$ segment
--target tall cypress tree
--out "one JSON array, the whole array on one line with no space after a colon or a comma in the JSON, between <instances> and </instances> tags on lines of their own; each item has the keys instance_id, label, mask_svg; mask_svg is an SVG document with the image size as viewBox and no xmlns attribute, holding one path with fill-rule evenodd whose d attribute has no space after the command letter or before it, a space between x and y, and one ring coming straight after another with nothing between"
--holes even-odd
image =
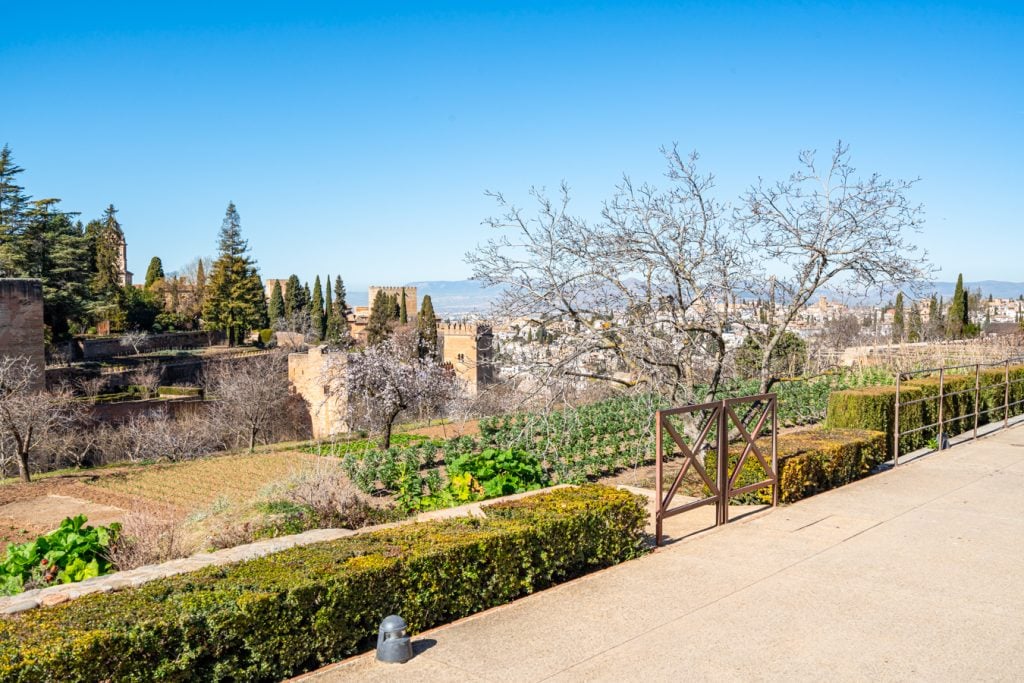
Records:
<instances>
[{"instance_id":1,"label":"tall cypress tree","mask_svg":"<svg viewBox=\"0 0 1024 683\"><path fill-rule=\"evenodd\" d=\"M367 340L368 345L375 345L387 338L390 334L391 329L390 325L393 319L392 311L394 304L394 299L382 290L378 290L371 307L370 315L366 326Z\"/></svg>"},{"instance_id":2,"label":"tall cypress tree","mask_svg":"<svg viewBox=\"0 0 1024 683\"><path fill-rule=\"evenodd\" d=\"M924 335L924 328L922 318L917 303L913 302L910 308L907 335L907 340L911 342L918 342L923 341Z\"/></svg>"},{"instance_id":3,"label":"tall cypress tree","mask_svg":"<svg viewBox=\"0 0 1024 683\"><path fill-rule=\"evenodd\" d=\"M157 280L163 280L165 277L161 259L157 256L153 256L148 266L145 279L144 288L149 289Z\"/></svg>"},{"instance_id":4,"label":"tall cypress tree","mask_svg":"<svg viewBox=\"0 0 1024 683\"><path fill-rule=\"evenodd\" d=\"M324 288L324 338L327 339L327 329L331 326L335 313L333 303L331 277L328 275L325 281Z\"/></svg>"},{"instance_id":5,"label":"tall cypress tree","mask_svg":"<svg viewBox=\"0 0 1024 683\"><path fill-rule=\"evenodd\" d=\"M420 341L420 353L421 357L437 358L439 352L438 343L437 320L430 295L424 295L417 321L418 336Z\"/></svg>"},{"instance_id":6,"label":"tall cypress tree","mask_svg":"<svg viewBox=\"0 0 1024 683\"><path fill-rule=\"evenodd\" d=\"M296 313L301 312L305 307L303 300L305 294L300 281L297 275L291 274L287 281L283 292L286 316L290 317Z\"/></svg>"},{"instance_id":7,"label":"tall cypress tree","mask_svg":"<svg viewBox=\"0 0 1024 683\"><path fill-rule=\"evenodd\" d=\"M197 265L195 285L195 294L196 302L201 310L205 295L206 281L205 266L202 258L200 258Z\"/></svg>"},{"instance_id":8,"label":"tall cypress tree","mask_svg":"<svg viewBox=\"0 0 1024 683\"><path fill-rule=\"evenodd\" d=\"M965 327L969 321L968 314L967 294L963 287L962 272L958 277L955 288L948 315L946 328L948 337L954 339L961 339L964 335Z\"/></svg>"},{"instance_id":9,"label":"tall cypress tree","mask_svg":"<svg viewBox=\"0 0 1024 683\"><path fill-rule=\"evenodd\" d=\"M326 333L326 338L329 343L345 347L351 343L349 323L347 317L348 312L345 287L341 277L336 275L334 287L334 293L333 312L328 322Z\"/></svg>"},{"instance_id":10,"label":"tall cypress tree","mask_svg":"<svg viewBox=\"0 0 1024 683\"><path fill-rule=\"evenodd\" d=\"M312 329L317 341L323 340L325 332L325 318L324 305L321 282L319 275L316 275L315 282L312 293L310 313Z\"/></svg>"},{"instance_id":11,"label":"tall cypress tree","mask_svg":"<svg viewBox=\"0 0 1024 683\"><path fill-rule=\"evenodd\" d=\"M219 235L219 257L214 263L204 307L204 322L210 328L224 331L227 335L229 343L233 345L242 341L247 331L265 325L267 316L267 305L261 280L255 264L248 255L248 243L241 237L240 218L232 201L228 206Z\"/></svg>"},{"instance_id":12,"label":"tall cypress tree","mask_svg":"<svg viewBox=\"0 0 1024 683\"><path fill-rule=\"evenodd\" d=\"M408 311L406 298L406 289L403 287L400 294L401 298L399 312L399 322L402 324L408 324Z\"/></svg>"},{"instance_id":13,"label":"tall cypress tree","mask_svg":"<svg viewBox=\"0 0 1024 683\"><path fill-rule=\"evenodd\" d=\"M280 280L275 280L272 289L269 303L268 304L268 315L269 321L272 326L280 320L285 315L285 303L283 298Z\"/></svg>"},{"instance_id":14,"label":"tall cypress tree","mask_svg":"<svg viewBox=\"0 0 1024 683\"><path fill-rule=\"evenodd\" d=\"M892 341L895 343L901 343L904 339L905 334L904 313L904 301L902 291L897 294L894 310L892 326Z\"/></svg>"}]
</instances>

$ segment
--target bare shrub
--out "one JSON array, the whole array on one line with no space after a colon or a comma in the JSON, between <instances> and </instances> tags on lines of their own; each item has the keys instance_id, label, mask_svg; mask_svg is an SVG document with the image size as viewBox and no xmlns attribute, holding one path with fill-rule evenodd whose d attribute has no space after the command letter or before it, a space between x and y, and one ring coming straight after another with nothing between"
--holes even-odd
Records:
<instances>
[{"instance_id":1,"label":"bare shrub","mask_svg":"<svg viewBox=\"0 0 1024 683\"><path fill-rule=\"evenodd\" d=\"M158 395L162 376L162 369L159 363L154 361L141 364L132 374L132 381L143 389L145 398L150 398Z\"/></svg>"},{"instance_id":2,"label":"bare shrub","mask_svg":"<svg viewBox=\"0 0 1024 683\"><path fill-rule=\"evenodd\" d=\"M107 382L107 378L102 375L97 375L92 377L81 377L75 383L78 390L92 402L95 403L99 395L102 394Z\"/></svg>"},{"instance_id":3,"label":"bare shrub","mask_svg":"<svg viewBox=\"0 0 1024 683\"><path fill-rule=\"evenodd\" d=\"M136 462L145 460L166 459L174 461L188 460L217 450L218 445L216 436L206 421L197 416L190 416L174 419L163 412L156 411L143 415L134 415L122 424L100 427L95 440L102 462Z\"/></svg>"},{"instance_id":4,"label":"bare shrub","mask_svg":"<svg viewBox=\"0 0 1024 683\"><path fill-rule=\"evenodd\" d=\"M344 473L338 464L318 462L311 468L301 470L271 490L271 496L308 508L314 513L317 528L343 528L356 529L371 523L379 516L379 511L368 496L359 491Z\"/></svg>"},{"instance_id":5,"label":"bare shrub","mask_svg":"<svg viewBox=\"0 0 1024 683\"><path fill-rule=\"evenodd\" d=\"M109 550L110 561L120 570L126 570L188 556L198 550L196 543L189 538L180 521L171 519L149 510L132 510L123 517L121 533Z\"/></svg>"}]
</instances>

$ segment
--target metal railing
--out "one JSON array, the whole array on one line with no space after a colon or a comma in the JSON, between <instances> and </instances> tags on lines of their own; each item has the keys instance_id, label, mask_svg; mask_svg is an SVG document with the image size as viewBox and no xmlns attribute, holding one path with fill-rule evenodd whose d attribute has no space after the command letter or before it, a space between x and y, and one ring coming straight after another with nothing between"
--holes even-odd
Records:
<instances>
[{"instance_id":1,"label":"metal railing","mask_svg":"<svg viewBox=\"0 0 1024 683\"><path fill-rule=\"evenodd\" d=\"M894 411L893 442L893 465L899 465L902 438L921 432L926 433L934 429L937 451L948 447L948 437L947 426L973 420L972 439L978 438L978 429L984 416L987 425L993 413L1002 413L1002 428L1008 427L1011 409L1024 403L1024 399L1011 402L1011 386L1024 382L1024 376L1011 380L1010 373L1011 366L1024 364L1024 357L1015 357L996 362L967 364L898 372L896 376L896 397ZM931 400L937 402L936 421L918 426L905 430L901 429L901 415L909 407L920 404L922 416L926 407ZM938 394L904 400L906 383L915 379L934 377L938 377ZM973 395L973 411L946 419L945 410L947 400L966 395ZM1003 381L981 387L982 370L1003 368ZM973 373L974 385L952 391L946 391L947 382L950 376L970 378ZM1001 404L985 408L982 407L982 392L997 391L1002 388L1003 400ZM952 435L961 434L969 430L960 430Z\"/></svg>"},{"instance_id":2,"label":"metal railing","mask_svg":"<svg viewBox=\"0 0 1024 683\"><path fill-rule=\"evenodd\" d=\"M729 502L733 497L772 486L772 506L777 505L779 499L777 445L778 421L777 398L776 394L762 394L656 411L656 437L655 489L656 497L655 523L656 545L662 545L663 523L666 518L706 505L716 505L715 526L727 523L729 519ZM695 470L709 495L672 507L671 504L690 468ZM759 482L737 486L744 465L752 454L765 472L765 478ZM680 468L666 493L663 483L665 456L682 458ZM672 421L688 418L697 423L693 440L686 439ZM757 442L766 426L770 427L770 461ZM729 468L731 443L743 443L743 449L730 475ZM708 474L704 457L707 452L716 452L716 470L714 479ZM736 411L742 406L747 408L742 417ZM666 432L670 451L666 453Z\"/></svg>"}]
</instances>

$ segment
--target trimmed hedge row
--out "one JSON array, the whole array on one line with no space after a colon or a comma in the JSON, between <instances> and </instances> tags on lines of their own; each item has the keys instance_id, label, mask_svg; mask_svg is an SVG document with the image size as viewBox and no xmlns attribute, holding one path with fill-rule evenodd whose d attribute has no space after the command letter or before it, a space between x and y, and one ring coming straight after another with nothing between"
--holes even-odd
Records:
<instances>
[{"instance_id":1,"label":"trimmed hedge row","mask_svg":"<svg viewBox=\"0 0 1024 683\"><path fill-rule=\"evenodd\" d=\"M566 580L643 554L643 529L648 518L642 498L603 485L560 490L487 507L488 519L461 519L410 525L284 551L259 559L159 580L122 592L86 596L63 605L38 609L0 620L0 681L280 680L373 647L379 622L389 613L401 613L414 633L495 606Z\"/></svg>"},{"instance_id":2,"label":"trimmed hedge row","mask_svg":"<svg viewBox=\"0 0 1024 683\"><path fill-rule=\"evenodd\" d=\"M798 432L779 435L777 444L780 475L780 502L790 503L865 477L886 459L885 434L880 432L856 429L831 429L813 428ZM735 484L738 488L764 480L768 476L752 451L747 458ZM769 487L739 496L733 500L750 503L771 503L771 491ZM743 444L733 444L730 449L729 477L733 473L743 450ZM716 454L712 452L705 457L707 471L713 478L717 462ZM756 442L767 460L770 456L770 437L764 437Z\"/></svg>"},{"instance_id":3,"label":"trimmed hedge row","mask_svg":"<svg viewBox=\"0 0 1024 683\"><path fill-rule=\"evenodd\" d=\"M885 432L886 438L887 456L892 457L895 418L896 390L893 385L835 392L830 397L825 426L831 428L858 428ZM926 446L928 441L937 437L937 427L931 427L909 434L905 432L937 423L940 387L938 376L909 380L901 385L900 432L900 451L904 453ZM943 378L943 416L946 434L953 436L972 430L974 425L975 398L974 394L975 376L970 373L962 375L948 375ZM1002 420L1005 397L1005 369L994 368L982 371L979 375L979 425ZM1024 366L1011 366L1009 370L1010 384L1009 403L1024 401ZM1009 415L1014 416L1024 413L1024 404L1010 407ZM916 399L926 399L910 405L905 404Z\"/></svg>"}]
</instances>

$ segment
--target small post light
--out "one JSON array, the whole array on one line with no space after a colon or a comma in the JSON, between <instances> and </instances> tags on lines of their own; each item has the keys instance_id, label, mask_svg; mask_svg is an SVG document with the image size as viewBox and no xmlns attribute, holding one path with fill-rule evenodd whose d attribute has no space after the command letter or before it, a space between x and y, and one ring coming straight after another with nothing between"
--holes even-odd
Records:
<instances>
[{"instance_id":1,"label":"small post light","mask_svg":"<svg viewBox=\"0 0 1024 683\"><path fill-rule=\"evenodd\" d=\"M380 624L376 654L376 660L391 663L403 663L412 658L413 654L411 643L411 639L407 634L407 624L399 615L389 615Z\"/></svg>"}]
</instances>

